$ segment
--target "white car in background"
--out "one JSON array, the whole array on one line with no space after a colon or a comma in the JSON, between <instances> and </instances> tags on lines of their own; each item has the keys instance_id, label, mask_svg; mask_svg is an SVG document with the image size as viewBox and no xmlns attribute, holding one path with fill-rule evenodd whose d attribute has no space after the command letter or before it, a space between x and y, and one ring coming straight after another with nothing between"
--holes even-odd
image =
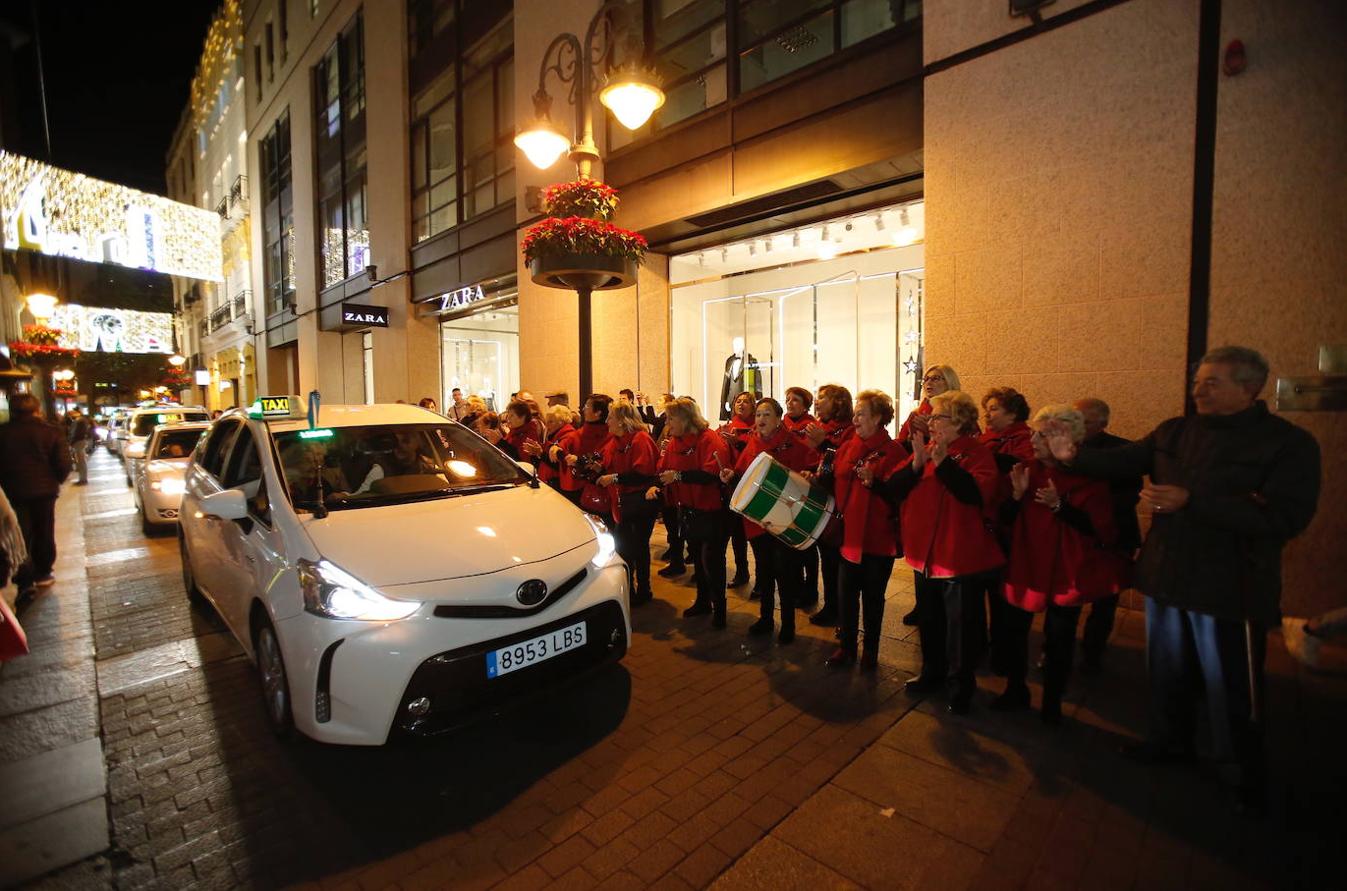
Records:
<instances>
[{"instance_id":1,"label":"white car in background","mask_svg":"<svg viewBox=\"0 0 1347 891\"><path fill-rule=\"evenodd\" d=\"M193 453L201 436L210 426L207 421L159 425L151 435L146 445L143 471L137 475L133 489L136 505L140 513L142 529L148 536L157 528L174 525L178 522L181 499L185 486L184 478Z\"/></svg>"},{"instance_id":2,"label":"white car in background","mask_svg":"<svg viewBox=\"0 0 1347 891\"><path fill-rule=\"evenodd\" d=\"M179 527L184 582L189 595L207 598L258 666L266 712L278 735L295 730L324 743L381 745L393 735L440 733L623 656L631 638L626 570L605 527L465 427L419 407L404 405L322 406L311 428L296 397L265 397L250 411L233 410L216 421L198 445L187 473Z\"/></svg>"},{"instance_id":3,"label":"white car in background","mask_svg":"<svg viewBox=\"0 0 1347 891\"><path fill-rule=\"evenodd\" d=\"M210 414L206 409L198 407L170 406L152 406L135 409L128 416L120 432L120 453L123 460L127 485L134 486L137 474L145 458L149 438L157 426L189 421L210 422Z\"/></svg>"}]
</instances>

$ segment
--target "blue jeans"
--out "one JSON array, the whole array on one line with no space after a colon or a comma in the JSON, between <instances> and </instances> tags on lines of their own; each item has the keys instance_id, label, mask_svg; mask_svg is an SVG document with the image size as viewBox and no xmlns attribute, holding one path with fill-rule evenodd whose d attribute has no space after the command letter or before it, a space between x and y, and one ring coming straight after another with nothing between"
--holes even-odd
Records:
<instances>
[{"instance_id":1,"label":"blue jeans","mask_svg":"<svg viewBox=\"0 0 1347 891\"><path fill-rule=\"evenodd\" d=\"M1151 733L1153 742L1172 747L1192 748L1197 682L1203 685L1211 732L1212 756L1217 761L1236 761L1246 770L1262 774L1261 729L1251 720L1250 657L1245 638L1245 623L1165 605L1146 598L1147 641L1147 665L1151 699ZM1253 667L1255 688L1261 692L1266 639L1265 629L1255 623L1253 637Z\"/></svg>"}]
</instances>

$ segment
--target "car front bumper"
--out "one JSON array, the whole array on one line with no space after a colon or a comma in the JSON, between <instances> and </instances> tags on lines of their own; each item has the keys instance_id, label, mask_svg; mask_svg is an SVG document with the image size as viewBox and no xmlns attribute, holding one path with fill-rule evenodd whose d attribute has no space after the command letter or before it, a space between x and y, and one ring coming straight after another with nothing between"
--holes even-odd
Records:
<instances>
[{"instance_id":1,"label":"car front bumper","mask_svg":"<svg viewBox=\"0 0 1347 891\"><path fill-rule=\"evenodd\" d=\"M179 522L179 514L182 498L181 493L170 495L153 489L147 484L142 486L138 489L143 506L143 515L147 523L154 524L170 525Z\"/></svg>"},{"instance_id":2,"label":"car front bumper","mask_svg":"<svg viewBox=\"0 0 1347 891\"><path fill-rule=\"evenodd\" d=\"M383 745L392 735L440 733L463 725L558 682L575 677L600 664L623 657L630 639L629 597L625 567L619 559L600 569L588 565L585 580L542 612L532 616L505 618L446 618L435 615L435 603L426 603L409 619L385 623L335 621L303 612L276 623L289 675L294 725L304 734L321 742L351 745ZM486 679L486 652L583 620L587 625L586 645L495 679ZM431 700L429 712L412 717L407 705L422 696Z\"/></svg>"}]
</instances>

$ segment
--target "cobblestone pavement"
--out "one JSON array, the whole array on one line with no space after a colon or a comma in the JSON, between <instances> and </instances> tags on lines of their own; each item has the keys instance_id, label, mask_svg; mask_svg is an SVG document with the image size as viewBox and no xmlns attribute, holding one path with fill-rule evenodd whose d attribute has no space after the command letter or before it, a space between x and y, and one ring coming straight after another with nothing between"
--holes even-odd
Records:
<instances>
[{"instance_id":1,"label":"cobblestone pavement","mask_svg":"<svg viewBox=\"0 0 1347 891\"><path fill-rule=\"evenodd\" d=\"M873 676L824 669L831 636L808 626L790 647L745 636L757 605L735 597L727 632L677 616L693 597L688 579L657 584L657 601L635 612L633 645L622 663L539 702L444 739L367 749L276 742L266 729L252 667L212 615L187 603L174 536L143 537L127 490L109 476L116 460L99 453L94 474L105 478L81 494L112 832L111 868L92 875L87 865L53 876L47 887L74 887L109 879L116 888L274 887L305 882L322 888L623 887L1121 888L1282 886L1311 876L1327 845L1317 808L1341 793L1342 679L1296 675L1279 643L1272 645L1272 708L1279 792L1274 819L1264 824L1231 815L1217 780L1201 772L1134 767L1115 755L1116 744L1143 724L1140 615L1124 610L1104 677L1075 679L1065 728L1050 732L1031 715L995 716L982 707L966 718L950 718L939 699L915 702L900 691L919 659L912 632L900 623L911 602L910 576L898 570L890 587L881 670Z\"/></svg>"}]
</instances>

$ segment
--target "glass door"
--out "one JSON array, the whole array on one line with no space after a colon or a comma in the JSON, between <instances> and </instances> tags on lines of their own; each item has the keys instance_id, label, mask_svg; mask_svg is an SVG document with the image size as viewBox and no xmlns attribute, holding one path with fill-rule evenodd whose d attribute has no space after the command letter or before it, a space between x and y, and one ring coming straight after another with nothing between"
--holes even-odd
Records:
<instances>
[{"instance_id":1,"label":"glass door","mask_svg":"<svg viewBox=\"0 0 1347 891\"><path fill-rule=\"evenodd\" d=\"M490 411L502 411L511 394L519 390L519 354L518 309L517 305L484 311L441 324L443 389L441 405L452 405L451 391L459 387L466 396L481 396Z\"/></svg>"}]
</instances>

